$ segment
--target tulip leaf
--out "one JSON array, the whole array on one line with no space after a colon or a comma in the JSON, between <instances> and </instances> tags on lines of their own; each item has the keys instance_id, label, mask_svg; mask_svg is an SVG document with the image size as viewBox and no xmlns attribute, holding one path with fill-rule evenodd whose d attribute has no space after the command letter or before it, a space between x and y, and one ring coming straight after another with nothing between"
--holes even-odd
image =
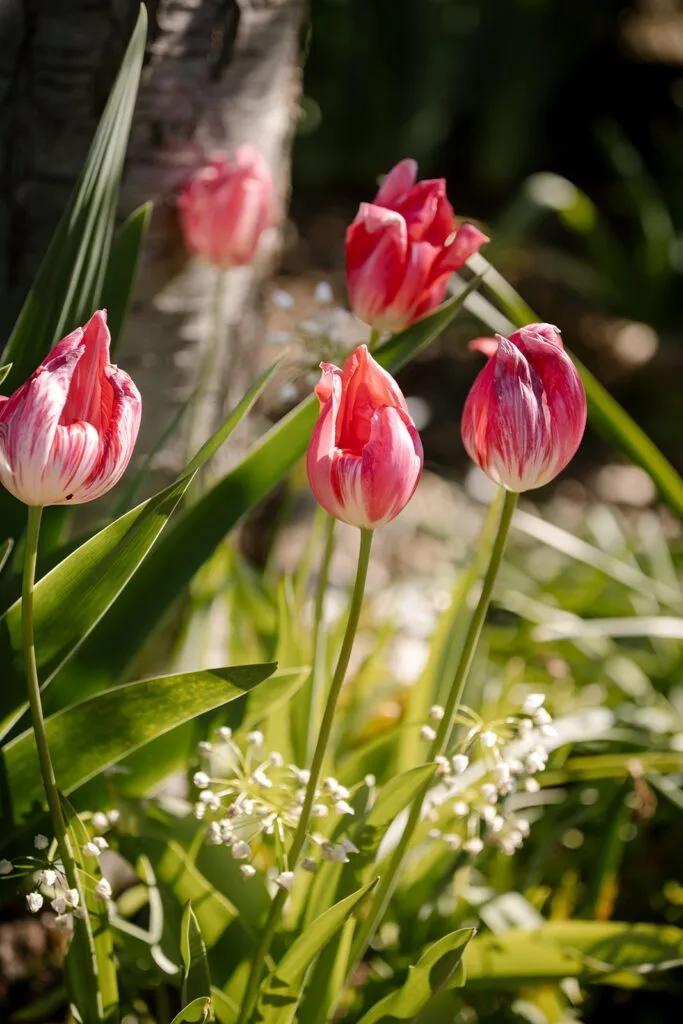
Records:
<instances>
[{"instance_id":1,"label":"tulip leaf","mask_svg":"<svg viewBox=\"0 0 683 1024\"><path fill-rule=\"evenodd\" d=\"M82 851L89 838L88 833L74 808L64 796L60 794L63 814L78 873L79 886L88 914L84 920L74 922L74 932L65 963L65 972L70 992L81 1012L82 1020L106 1024L118 1024L119 997L112 931L109 920L106 901L96 899L93 886L103 878L97 857L90 857Z\"/></svg>"},{"instance_id":2,"label":"tulip leaf","mask_svg":"<svg viewBox=\"0 0 683 1024\"><path fill-rule=\"evenodd\" d=\"M133 682L87 699L47 718L46 730L56 777L63 792L69 794L106 768L161 734L198 715L240 697L272 674L277 665L271 663L192 672ZM31 729L4 744L2 765L2 819L0 846L11 839L10 828L22 826L44 800L34 738Z\"/></svg>"},{"instance_id":3,"label":"tulip leaf","mask_svg":"<svg viewBox=\"0 0 683 1024\"><path fill-rule=\"evenodd\" d=\"M12 369L13 363L7 363L7 364L0 366L0 385L2 385L7 378L10 373Z\"/></svg>"},{"instance_id":4,"label":"tulip leaf","mask_svg":"<svg viewBox=\"0 0 683 1024\"><path fill-rule=\"evenodd\" d=\"M171 1024L205 1024L210 1020L211 1010L211 998L202 996L195 999L189 1004L184 1007L173 1019Z\"/></svg>"},{"instance_id":5,"label":"tulip leaf","mask_svg":"<svg viewBox=\"0 0 683 1024\"><path fill-rule=\"evenodd\" d=\"M119 187L144 55L147 30L147 10L141 5L136 25L108 101L95 134L86 162L3 353L3 361L13 363L7 384L12 391L26 379L57 340L88 319L100 303L113 235ZM16 536L23 530L25 513L20 503L6 492L0 492L0 521L4 536Z\"/></svg>"},{"instance_id":6,"label":"tulip leaf","mask_svg":"<svg viewBox=\"0 0 683 1024\"><path fill-rule=\"evenodd\" d=\"M131 581L122 600L118 600L69 665L68 672L75 686L86 685L95 689L104 688L120 678L143 644L176 599L230 531L269 494L304 454L317 416L318 400L311 395L267 432L235 467L177 519L172 529ZM456 315L465 300L463 295L451 299L433 313L391 339L374 353L378 361L392 372L397 371L440 334Z\"/></svg>"},{"instance_id":7,"label":"tulip leaf","mask_svg":"<svg viewBox=\"0 0 683 1024\"><path fill-rule=\"evenodd\" d=\"M210 995L211 985L210 973L206 949L197 918L192 908L192 904L189 900L184 909L181 924L181 931L180 944L184 970L182 986L182 1001L187 1003L202 996L206 997Z\"/></svg>"},{"instance_id":8,"label":"tulip leaf","mask_svg":"<svg viewBox=\"0 0 683 1024\"><path fill-rule=\"evenodd\" d=\"M147 202L133 211L117 232L113 240L102 289L101 306L108 311L108 325L111 336L111 354L115 353L119 343L125 319L133 292L141 252L153 210L153 203Z\"/></svg>"},{"instance_id":9,"label":"tulip leaf","mask_svg":"<svg viewBox=\"0 0 683 1024\"><path fill-rule=\"evenodd\" d=\"M474 929L463 928L446 935L428 947L414 966L409 968L405 983L374 1005L360 1020L358 1024L393 1024L397 1021L413 1020L446 985L452 988L464 983L464 972L459 970L465 948L474 935Z\"/></svg>"},{"instance_id":10,"label":"tulip leaf","mask_svg":"<svg viewBox=\"0 0 683 1024\"><path fill-rule=\"evenodd\" d=\"M308 971L315 958L328 942L336 935L374 886L376 882L371 882L342 900L317 918L299 935L279 962L263 987L255 1015L261 1024L291 1024L302 993Z\"/></svg>"},{"instance_id":11,"label":"tulip leaf","mask_svg":"<svg viewBox=\"0 0 683 1024\"><path fill-rule=\"evenodd\" d=\"M504 989L515 990L523 986L545 984L575 977L584 983L605 984L628 988L640 987L659 973L683 963L683 930L670 925L639 924L575 920L550 922L532 931L512 930L500 934L477 937L468 946L464 958L468 989L484 989L489 992Z\"/></svg>"},{"instance_id":12,"label":"tulip leaf","mask_svg":"<svg viewBox=\"0 0 683 1024\"><path fill-rule=\"evenodd\" d=\"M236 1024L239 1016L240 1007L227 994L217 987L212 985L211 994L214 1011L219 1024Z\"/></svg>"}]
</instances>

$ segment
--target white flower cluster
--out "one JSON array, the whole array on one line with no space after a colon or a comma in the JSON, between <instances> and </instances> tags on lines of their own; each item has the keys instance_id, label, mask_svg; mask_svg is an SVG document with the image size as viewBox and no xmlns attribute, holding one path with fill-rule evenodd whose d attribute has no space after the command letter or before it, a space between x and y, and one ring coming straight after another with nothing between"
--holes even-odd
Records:
<instances>
[{"instance_id":1,"label":"white flower cluster","mask_svg":"<svg viewBox=\"0 0 683 1024\"><path fill-rule=\"evenodd\" d=\"M505 855L513 855L522 845L530 830L528 819L516 815L506 804L506 798L520 792L535 793L541 788L537 776L547 765L548 754L544 743L530 744L534 736L549 738L556 735L551 716L544 706L545 695L534 693L525 698L521 713L484 728L471 711L466 714L472 718L460 751L451 757L436 756L436 784L425 802L424 817L436 825L429 832L430 839L443 841L451 848L474 856L482 852L486 843L497 846ZM521 741L529 747L517 755L509 753L521 744L513 741ZM429 717L438 718L433 709Z\"/></svg>"},{"instance_id":2,"label":"white flower cluster","mask_svg":"<svg viewBox=\"0 0 683 1024\"><path fill-rule=\"evenodd\" d=\"M253 863L255 841L272 838L277 863L283 868L275 879L277 885L289 891L293 881L293 873L287 869L286 836L298 827L310 772L293 764L285 765L283 757L277 752L263 753L263 734L255 730L247 734L244 749L234 738L230 729L224 727L217 730L215 742L200 742L198 749L203 768L194 774L193 781L198 793L193 812L198 820L209 820L205 839L208 844L229 847L233 859L244 862L239 867L245 880L257 873ZM324 778L315 795L310 817L317 820L354 815L354 810L349 802L350 792L333 777ZM347 839L332 843L326 836L313 832L307 838L309 855L300 862L303 869L314 872L317 866L316 853L324 860L347 862L349 853L357 852L355 846Z\"/></svg>"},{"instance_id":3,"label":"white flower cluster","mask_svg":"<svg viewBox=\"0 0 683 1024\"><path fill-rule=\"evenodd\" d=\"M33 845L38 854L47 851L44 857L29 856L14 864L6 859L0 860L0 876L11 877L28 876L32 887L25 897L27 909L34 914L40 912L43 908L52 910L55 916L49 924L62 931L72 930L74 918L85 918L86 911L82 905L78 889L70 887L61 860L57 856L57 845L46 836L40 833L34 836ZM99 858L103 850L107 849L109 844L103 836L95 835L83 845L82 852L85 857ZM112 894L111 886L106 878L102 878L93 885L93 891L96 898L108 902ZM113 811L108 815L100 814L100 826L107 828L118 818L118 812ZM97 815L92 816L93 825Z\"/></svg>"}]
</instances>

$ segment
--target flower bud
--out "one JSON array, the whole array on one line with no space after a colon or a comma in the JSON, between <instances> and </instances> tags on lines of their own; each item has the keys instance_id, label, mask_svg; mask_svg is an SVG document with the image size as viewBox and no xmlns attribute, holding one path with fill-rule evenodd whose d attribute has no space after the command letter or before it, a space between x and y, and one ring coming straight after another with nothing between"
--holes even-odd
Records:
<instances>
[{"instance_id":1,"label":"flower bud","mask_svg":"<svg viewBox=\"0 0 683 1024\"><path fill-rule=\"evenodd\" d=\"M0 482L18 499L31 506L80 504L101 496L116 484L127 467L137 438L141 412L141 396L129 375L109 362L110 336L104 311L97 311L83 328L78 328L59 342L48 354L30 378L8 398L0 396Z\"/></svg>"},{"instance_id":2,"label":"flower bud","mask_svg":"<svg viewBox=\"0 0 683 1024\"><path fill-rule=\"evenodd\" d=\"M475 227L466 223L458 226L451 206L446 197L446 183L444 178L417 182L417 163L407 158L397 164L386 177L373 203L363 203L346 234L346 263L348 291L353 312L362 320L375 328L392 331L400 330L434 309L445 299L449 274L462 267L488 238Z\"/></svg>"},{"instance_id":3,"label":"flower bud","mask_svg":"<svg viewBox=\"0 0 683 1024\"><path fill-rule=\"evenodd\" d=\"M423 458L422 445L403 396L394 379L373 359L365 345L360 345L347 359L343 371L328 363L321 364L322 377L315 390L320 402L320 414L310 442L307 458L308 479L316 499L332 516L353 526L371 529L391 521L405 506L414 492L422 472Z\"/></svg>"},{"instance_id":4,"label":"flower bud","mask_svg":"<svg viewBox=\"0 0 683 1024\"><path fill-rule=\"evenodd\" d=\"M584 432L587 412L585 392L579 374L564 350L558 329L549 324L533 324L514 332L508 339L498 336L497 344L493 339L479 339L474 345L490 357L476 379L465 404L462 420L462 439L468 454L492 480L513 492L521 492L542 486L552 480L569 462L578 448Z\"/></svg>"},{"instance_id":5,"label":"flower bud","mask_svg":"<svg viewBox=\"0 0 683 1024\"><path fill-rule=\"evenodd\" d=\"M196 172L180 194L177 202L184 239L189 251L222 268L250 264L254 258L263 233L275 222L275 193L270 173L262 156L254 146L242 145L236 151L232 163L225 154L216 153L209 163Z\"/></svg>"}]
</instances>

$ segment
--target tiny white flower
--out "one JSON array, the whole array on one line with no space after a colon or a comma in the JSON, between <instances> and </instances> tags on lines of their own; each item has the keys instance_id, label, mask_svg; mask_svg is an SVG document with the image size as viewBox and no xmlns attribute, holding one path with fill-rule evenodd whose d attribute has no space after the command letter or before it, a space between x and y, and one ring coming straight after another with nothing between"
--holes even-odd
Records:
<instances>
[{"instance_id":1,"label":"tiny white flower","mask_svg":"<svg viewBox=\"0 0 683 1024\"><path fill-rule=\"evenodd\" d=\"M89 841L83 845L82 850L83 854L87 856L95 857L99 857L100 853L100 847L92 841Z\"/></svg>"},{"instance_id":2,"label":"tiny white flower","mask_svg":"<svg viewBox=\"0 0 683 1024\"><path fill-rule=\"evenodd\" d=\"M205 790L210 784L210 779L207 773L203 771L198 771L194 773L193 782L196 787L201 790Z\"/></svg>"},{"instance_id":3,"label":"tiny white flower","mask_svg":"<svg viewBox=\"0 0 683 1024\"><path fill-rule=\"evenodd\" d=\"M252 777L253 781L263 788L266 789L272 788L273 784L262 769L257 769L253 772Z\"/></svg>"},{"instance_id":4,"label":"tiny white flower","mask_svg":"<svg viewBox=\"0 0 683 1024\"><path fill-rule=\"evenodd\" d=\"M0 859L0 876L5 876L9 874L13 871L13 865L9 860L5 859Z\"/></svg>"},{"instance_id":5,"label":"tiny white flower","mask_svg":"<svg viewBox=\"0 0 683 1024\"><path fill-rule=\"evenodd\" d=\"M204 818L206 810L206 805L200 802L194 803L193 812L194 815L197 820L201 820Z\"/></svg>"},{"instance_id":6,"label":"tiny white flower","mask_svg":"<svg viewBox=\"0 0 683 1024\"><path fill-rule=\"evenodd\" d=\"M62 895L51 900L50 906L54 911L57 915L61 915L65 912L67 904L66 900Z\"/></svg>"},{"instance_id":7,"label":"tiny white flower","mask_svg":"<svg viewBox=\"0 0 683 1024\"><path fill-rule=\"evenodd\" d=\"M241 808L244 814L251 815L254 811L254 803L251 799L245 798L247 799L242 800Z\"/></svg>"},{"instance_id":8,"label":"tiny white flower","mask_svg":"<svg viewBox=\"0 0 683 1024\"><path fill-rule=\"evenodd\" d=\"M198 743L198 751L202 754L209 754L213 749L211 742L205 740Z\"/></svg>"},{"instance_id":9,"label":"tiny white flower","mask_svg":"<svg viewBox=\"0 0 683 1024\"><path fill-rule=\"evenodd\" d=\"M436 766L436 776L441 777L450 774L451 766L449 759L442 755L438 755L433 759Z\"/></svg>"},{"instance_id":10,"label":"tiny white flower","mask_svg":"<svg viewBox=\"0 0 683 1024\"><path fill-rule=\"evenodd\" d=\"M455 754L451 760L452 770L457 774L461 774L469 767L469 758L464 754Z\"/></svg>"},{"instance_id":11,"label":"tiny white flower","mask_svg":"<svg viewBox=\"0 0 683 1024\"><path fill-rule=\"evenodd\" d=\"M245 880L253 877L256 873L256 869L250 864L244 864L240 866L240 872L242 876Z\"/></svg>"},{"instance_id":12,"label":"tiny white flower","mask_svg":"<svg viewBox=\"0 0 683 1024\"><path fill-rule=\"evenodd\" d=\"M334 794L337 799L342 800L347 800L350 796L350 792L348 788L340 784L338 784Z\"/></svg>"},{"instance_id":13,"label":"tiny white flower","mask_svg":"<svg viewBox=\"0 0 683 1024\"><path fill-rule=\"evenodd\" d=\"M338 814L343 815L354 815L355 813L354 808L345 800L338 800L335 805L335 809Z\"/></svg>"},{"instance_id":14,"label":"tiny white flower","mask_svg":"<svg viewBox=\"0 0 683 1024\"><path fill-rule=\"evenodd\" d=\"M270 764L274 767L279 768L283 767L284 763L283 755L276 751L274 751L269 754L268 760Z\"/></svg>"},{"instance_id":15,"label":"tiny white flower","mask_svg":"<svg viewBox=\"0 0 683 1024\"><path fill-rule=\"evenodd\" d=\"M302 869L310 873L315 873L317 870L317 862L310 858L305 858L301 863Z\"/></svg>"},{"instance_id":16,"label":"tiny white flower","mask_svg":"<svg viewBox=\"0 0 683 1024\"><path fill-rule=\"evenodd\" d=\"M528 820L523 818L518 818L515 823L517 831L525 838L529 836L530 832L530 824Z\"/></svg>"},{"instance_id":17,"label":"tiny white flower","mask_svg":"<svg viewBox=\"0 0 683 1024\"><path fill-rule=\"evenodd\" d=\"M314 804L311 809L311 817L316 818L323 818L329 815L329 808L324 804Z\"/></svg>"},{"instance_id":18,"label":"tiny white flower","mask_svg":"<svg viewBox=\"0 0 683 1024\"><path fill-rule=\"evenodd\" d=\"M221 829L218 823L214 822L209 824L206 835L206 841L208 845L222 845L223 839Z\"/></svg>"},{"instance_id":19,"label":"tiny white flower","mask_svg":"<svg viewBox=\"0 0 683 1024\"><path fill-rule=\"evenodd\" d=\"M107 812L107 818L109 823L113 826L117 824L120 818L120 813L118 809L114 808ZM94 825L94 818L93 823Z\"/></svg>"},{"instance_id":20,"label":"tiny white flower","mask_svg":"<svg viewBox=\"0 0 683 1024\"><path fill-rule=\"evenodd\" d=\"M94 893L96 898L102 900L109 900L112 895L112 889L108 880L104 878L99 881L95 887Z\"/></svg>"},{"instance_id":21,"label":"tiny white flower","mask_svg":"<svg viewBox=\"0 0 683 1024\"><path fill-rule=\"evenodd\" d=\"M534 715L543 705L545 701L545 694L541 693L531 693L525 698L522 710L525 715L530 716Z\"/></svg>"},{"instance_id":22,"label":"tiny white flower","mask_svg":"<svg viewBox=\"0 0 683 1024\"><path fill-rule=\"evenodd\" d=\"M212 790L205 789L200 791L199 796L199 802L204 804L212 809L217 809L221 803Z\"/></svg>"},{"instance_id":23,"label":"tiny white flower","mask_svg":"<svg viewBox=\"0 0 683 1024\"><path fill-rule=\"evenodd\" d=\"M69 930L72 925L72 919L71 914L59 914L54 918L53 927L58 930L64 932Z\"/></svg>"},{"instance_id":24,"label":"tiny white flower","mask_svg":"<svg viewBox=\"0 0 683 1024\"><path fill-rule=\"evenodd\" d=\"M317 303L323 305L330 304L333 300L333 292L329 282L323 280L317 283L314 293L314 298Z\"/></svg>"},{"instance_id":25,"label":"tiny white flower","mask_svg":"<svg viewBox=\"0 0 683 1024\"><path fill-rule=\"evenodd\" d=\"M499 738L495 732L488 730L481 733L480 740L483 746L488 749L492 749L498 744Z\"/></svg>"},{"instance_id":26,"label":"tiny white flower","mask_svg":"<svg viewBox=\"0 0 683 1024\"><path fill-rule=\"evenodd\" d=\"M37 913L42 908L44 900L42 895L38 892L31 892L26 895L26 901L28 909L31 913Z\"/></svg>"},{"instance_id":27,"label":"tiny white flower","mask_svg":"<svg viewBox=\"0 0 683 1024\"><path fill-rule=\"evenodd\" d=\"M540 727L540 732L543 737L552 739L558 736L557 730L554 725L549 724L545 724Z\"/></svg>"},{"instance_id":28,"label":"tiny white flower","mask_svg":"<svg viewBox=\"0 0 683 1024\"><path fill-rule=\"evenodd\" d=\"M346 850L340 845L336 845L327 841L321 845L321 851L323 858L331 862L338 863L348 863L348 856Z\"/></svg>"},{"instance_id":29,"label":"tiny white flower","mask_svg":"<svg viewBox=\"0 0 683 1024\"><path fill-rule=\"evenodd\" d=\"M500 815L495 815L490 822L490 828L492 832L497 833L501 832L505 825L505 819Z\"/></svg>"},{"instance_id":30,"label":"tiny white flower","mask_svg":"<svg viewBox=\"0 0 683 1024\"><path fill-rule=\"evenodd\" d=\"M40 850L46 849L49 845L49 841L48 837L42 834L37 834L34 838L34 845L35 849Z\"/></svg>"},{"instance_id":31,"label":"tiny white flower","mask_svg":"<svg viewBox=\"0 0 683 1024\"><path fill-rule=\"evenodd\" d=\"M483 818L486 822L490 824L497 816L496 810L495 806L489 804L483 808L481 813Z\"/></svg>"},{"instance_id":32,"label":"tiny white flower","mask_svg":"<svg viewBox=\"0 0 683 1024\"><path fill-rule=\"evenodd\" d=\"M351 840L347 838L343 838L339 844L346 852L351 854L355 854L359 853L359 849Z\"/></svg>"},{"instance_id":33,"label":"tiny white flower","mask_svg":"<svg viewBox=\"0 0 683 1024\"><path fill-rule=\"evenodd\" d=\"M107 839L101 836L96 836L92 838L92 843L101 851L106 850L109 846Z\"/></svg>"},{"instance_id":34,"label":"tiny white flower","mask_svg":"<svg viewBox=\"0 0 683 1024\"><path fill-rule=\"evenodd\" d=\"M429 830L428 834L428 838L434 840L441 838L441 830L437 828L434 828Z\"/></svg>"},{"instance_id":35,"label":"tiny white flower","mask_svg":"<svg viewBox=\"0 0 683 1024\"><path fill-rule=\"evenodd\" d=\"M272 294L271 298L274 305L278 308L284 310L290 310L294 305L294 298L290 293L282 289L275 289Z\"/></svg>"},{"instance_id":36,"label":"tiny white flower","mask_svg":"<svg viewBox=\"0 0 683 1024\"><path fill-rule=\"evenodd\" d=\"M425 724L426 725L421 726L420 733L422 739L429 741L433 741L436 737L436 733L434 729L430 726Z\"/></svg>"},{"instance_id":37,"label":"tiny white flower","mask_svg":"<svg viewBox=\"0 0 683 1024\"><path fill-rule=\"evenodd\" d=\"M300 785L306 785L310 779L310 771L306 769L302 769L292 763L288 767L294 777Z\"/></svg>"},{"instance_id":38,"label":"tiny white flower","mask_svg":"<svg viewBox=\"0 0 683 1024\"><path fill-rule=\"evenodd\" d=\"M36 873L33 878L38 882L48 887L54 886L57 880L57 871L48 868Z\"/></svg>"},{"instance_id":39,"label":"tiny white flower","mask_svg":"<svg viewBox=\"0 0 683 1024\"><path fill-rule=\"evenodd\" d=\"M448 833L443 836L445 842L451 850L455 851L459 849L462 844L462 840L460 836L456 833Z\"/></svg>"},{"instance_id":40,"label":"tiny white flower","mask_svg":"<svg viewBox=\"0 0 683 1024\"><path fill-rule=\"evenodd\" d=\"M335 793L337 789L339 784L335 777L328 777L323 780L322 789L331 794Z\"/></svg>"},{"instance_id":41,"label":"tiny white flower","mask_svg":"<svg viewBox=\"0 0 683 1024\"><path fill-rule=\"evenodd\" d=\"M517 729L519 734L522 738L529 735L533 731L534 725L533 721L529 718L523 718L518 721Z\"/></svg>"},{"instance_id":42,"label":"tiny white flower","mask_svg":"<svg viewBox=\"0 0 683 1024\"><path fill-rule=\"evenodd\" d=\"M73 907L78 906L80 901L79 893L77 889L73 888L65 891L65 896L69 904Z\"/></svg>"},{"instance_id":43,"label":"tiny white flower","mask_svg":"<svg viewBox=\"0 0 683 1024\"><path fill-rule=\"evenodd\" d=\"M505 761L500 761L494 768L493 773L496 779L499 784L504 784L508 783L511 777L511 772L510 765Z\"/></svg>"},{"instance_id":44,"label":"tiny white flower","mask_svg":"<svg viewBox=\"0 0 683 1024\"><path fill-rule=\"evenodd\" d=\"M524 785L525 790L529 793L534 794L539 792L541 787L539 781L532 777L525 780Z\"/></svg>"},{"instance_id":45,"label":"tiny white flower","mask_svg":"<svg viewBox=\"0 0 683 1024\"><path fill-rule=\"evenodd\" d=\"M264 738L263 733L257 730L247 732L247 742L252 746L256 748L262 747L264 742Z\"/></svg>"},{"instance_id":46,"label":"tiny white flower","mask_svg":"<svg viewBox=\"0 0 683 1024\"><path fill-rule=\"evenodd\" d=\"M541 708L533 716L536 724L540 726L550 725L552 721L552 717L545 708Z\"/></svg>"},{"instance_id":47,"label":"tiny white flower","mask_svg":"<svg viewBox=\"0 0 683 1024\"><path fill-rule=\"evenodd\" d=\"M497 787L491 783L484 783L481 787L481 796L487 803L496 804L498 797Z\"/></svg>"},{"instance_id":48,"label":"tiny white flower","mask_svg":"<svg viewBox=\"0 0 683 1024\"><path fill-rule=\"evenodd\" d=\"M430 709L429 713L429 717L434 720L439 721L443 719L445 714L445 709L441 705L435 704Z\"/></svg>"},{"instance_id":49,"label":"tiny white flower","mask_svg":"<svg viewBox=\"0 0 683 1024\"><path fill-rule=\"evenodd\" d=\"M251 850L247 842L240 840L233 844L231 849L233 858L239 860L248 858L251 854Z\"/></svg>"},{"instance_id":50,"label":"tiny white flower","mask_svg":"<svg viewBox=\"0 0 683 1024\"><path fill-rule=\"evenodd\" d=\"M535 749L528 754L526 760L526 768L531 774L544 770L547 762L547 756L545 752L539 749Z\"/></svg>"},{"instance_id":51,"label":"tiny white flower","mask_svg":"<svg viewBox=\"0 0 683 1024\"><path fill-rule=\"evenodd\" d=\"M277 875L275 879L275 884L284 890L290 892L293 886L294 878L294 873L291 871L284 871Z\"/></svg>"},{"instance_id":52,"label":"tiny white flower","mask_svg":"<svg viewBox=\"0 0 683 1024\"><path fill-rule=\"evenodd\" d=\"M462 847L464 851L472 855L476 855L482 852L484 844L480 837L472 837L465 842Z\"/></svg>"},{"instance_id":53,"label":"tiny white flower","mask_svg":"<svg viewBox=\"0 0 683 1024\"><path fill-rule=\"evenodd\" d=\"M85 907L78 906L74 908L72 912L74 917L82 920L86 918L87 911Z\"/></svg>"},{"instance_id":54,"label":"tiny white flower","mask_svg":"<svg viewBox=\"0 0 683 1024\"><path fill-rule=\"evenodd\" d=\"M232 737L232 729L224 726L217 729L217 735L221 741L225 742L229 741Z\"/></svg>"},{"instance_id":55,"label":"tiny white flower","mask_svg":"<svg viewBox=\"0 0 683 1024\"><path fill-rule=\"evenodd\" d=\"M373 788L376 784L376 778L374 774L365 774L364 783L367 788Z\"/></svg>"},{"instance_id":56,"label":"tiny white flower","mask_svg":"<svg viewBox=\"0 0 683 1024\"><path fill-rule=\"evenodd\" d=\"M92 824L96 831L105 831L109 827L110 819L108 815L103 812L99 811L92 814Z\"/></svg>"},{"instance_id":57,"label":"tiny white flower","mask_svg":"<svg viewBox=\"0 0 683 1024\"><path fill-rule=\"evenodd\" d=\"M458 800L453 805L453 813L458 817L464 817L468 815L470 810L469 804L463 800Z\"/></svg>"}]
</instances>

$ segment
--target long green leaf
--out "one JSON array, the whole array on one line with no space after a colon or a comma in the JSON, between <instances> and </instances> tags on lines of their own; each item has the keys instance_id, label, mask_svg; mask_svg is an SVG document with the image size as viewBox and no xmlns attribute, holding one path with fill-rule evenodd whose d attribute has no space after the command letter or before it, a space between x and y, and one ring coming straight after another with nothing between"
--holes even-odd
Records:
<instances>
[{"instance_id":1,"label":"long green leaf","mask_svg":"<svg viewBox=\"0 0 683 1024\"><path fill-rule=\"evenodd\" d=\"M466 928L448 934L428 947L415 966L409 968L407 979L400 988L390 993L371 1008L360 1020L358 1024L391 1024L398 1020L410 1020L427 1007L431 999L435 996L448 984L453 987L464 982L463 972L453 977L460 966L466 946L474 936L474 929Z\"/></svg>"},{"instance_id":2,"label":"long green leaf","mask_svg":"<svg viewBox=\"0 0 683 1024\"><path fill-rule=\"evenodd\" d=\"M181 938L180 945L184 968L182 987L182 997L183 1003L188 1003L203 996L210 997L211 981L206 949L199 925L190 900L185 907L181 924Z\"/></svg>"},{"instance_id":3,"label":"long green leaf","mask_svg":"<svg viewBox=\"0 0 683 1024\"><path fill-rule=\"evenodd\" d=\"M259 440L239 464L179 518L163 544L159 545L128 587L124 600L118 601L101 624L87 640L69 667L70 674L94 688L102 688L117 680L178 596L228 533L260 502L293 467L305 451L317 414L317 400L311 396L294 409ZM388 341L375 354L378 361L392 372L397 371L438 336L452 320L464 302L465 296L461 295L446 303L435 312Z\"/></svg>"},{"instance_id":4,"label":"long green leaf","mask_svg":"<svg viewBox=\"0 0 683 1024\"><path fill-rule=\"evenodd\" d=\"M683 930L669 925L633 924L621 922L574 921L550 922L535 931L512 930L502 934L477 937L469 944L464 957L468 988L492 991L499 989L514 989L533 984L542 984L567 978L577 978L581 981L629 988L642 986L653 975L683 963Z\"/></svg>"},{"instance_id":5,"label":"long green leaf","mask_svg":"<svg viewBox=\"0 0 683 1024\"><path fill-rule=\"evenodd\" d=\"M172 1024L205 1024L210 1019L211 1009L211 999L208 997L199 997L183 1008L173 1019Z\"/></svg>"},{"instance_id":6,"label":"long green leaf","mask_svg":"<svg viewBox=\"0 0 683 1024\"><path fill-rule=\"evenodd\" d=\"M100 302L111 245L119 187L145 49L147 26L146 9L143 5L120 69L94 138L83 170L47 252L3 354L3 362L13 362L7 385L11 391L23 382L57 340L89 317ZM0 520L2 536L17 536L23 530L25 509L5 491L0 491Z\"/></svg>"},{"instance_id":7,"label":"long green leaf","mask_svg":"<svg viewBox=\"0 0 683 1024\"><path fill-rule=\"evenodd\" d=\"M152 202L146 202L131 213L114 237L102 289L101 305L108 310L108 325L111 336L111 352L116 352L133 292L142 248L152 214L153 206Z\"/></svg>"},{"instance_id":8,"label":"long green leaf","mask_svg":"<svg viewBox=\"0 0 683 1024\"><path fill-rule=\"evenodd\" d=\"M176 725L237 698L272 674L277 665L271 663L194 672L134 682L85 700L47 718L46 729L55 773L62 791L69 794L110 765ZM10 828L20 826L43 800L36 746L30 729L5 745L2 763L2 825L0 829L0 847L11 838Z\"/></svg>"},{"instance_id":9,"label":"long green leaf","mask_svg":"<svg viewBox=\"0 0 683 1024\"><path fill-rule=\"evenodd\" d=\"M299 935L267 981L257 1007L256 1015L258 1020L264 1024L291 1024L302 993L307 973L316 956L340 929L376 883L372 882L338 903L315 920Z\"/></svg>"}]
</instances>

